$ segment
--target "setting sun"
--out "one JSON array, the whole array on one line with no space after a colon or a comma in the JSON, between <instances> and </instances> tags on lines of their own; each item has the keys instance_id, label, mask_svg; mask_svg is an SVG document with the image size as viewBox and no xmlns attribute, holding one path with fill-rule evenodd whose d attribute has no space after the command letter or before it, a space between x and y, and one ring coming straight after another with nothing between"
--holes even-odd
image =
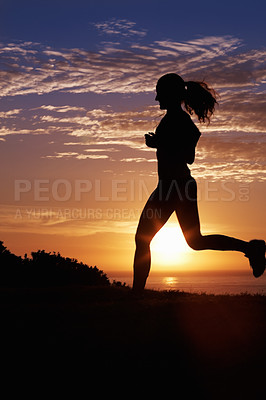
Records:
<instances>
[{"instance_id":1,"label":"setting sun","mask_svg":"<svg viewBox=\"0 0 266 400\"><path fill-rule=\"evenodd\" d=\"M158 263L162 263L165 265L171 265L180 263L180 261L184 259L186 255L189 251L189 248L184 238L180 228L177 224L174 226L165 226L156 234L151 243L151 248L152 256Z\"/></svg>"}]
</instances>

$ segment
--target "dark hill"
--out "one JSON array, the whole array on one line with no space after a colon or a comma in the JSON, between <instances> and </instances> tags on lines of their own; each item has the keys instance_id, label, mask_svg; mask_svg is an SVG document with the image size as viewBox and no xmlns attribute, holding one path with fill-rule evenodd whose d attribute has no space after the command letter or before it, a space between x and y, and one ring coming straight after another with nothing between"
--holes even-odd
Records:
<instances>
[{"instance_id":1,"label":"dark hill","mask_svg":"<svg viewBox=\"0 0 266 400\"><path fill-rule=\"evenodd\" d=\"M65 258L58 254L39 251L23 259L11 254L2 244L0 257L1 261L0 277L7 280L0 287L1 347L1 385L9 379L8 394L16 387L21 398L23 393L28 394L30 390L34 392L34 398L40 398L46 388L49 398L54 396L57 387L57 397L64 398L72 385L75 398L114 397L162 397L168 399L183 397L187 399L261 399L265 397L266 355L266 297L261 295L221 295L191 294L175 291L145 291L145 297L137 300L128 287L111 285L106 275L95 267L89 267L72 259ZM82 396L77 396L77 390L83 387Z\"/></svg>"},{"instance_id":2,"label":"dark hill","mask_svg":"<svg viewBox=\"0 0 266 400\"><path fill-rule=\"evenodd\" d=\"M167 292L147 291L143 299L134 299L129 288L77 286L20 289L1 288L2 341L5 345L1 360L4 365L8 362L21 371L26 359L29 364L28 374L34 375L34 371L43 374L63 374L64 379L74 379L75 373L82 374L85 383L91 388L95 385L96 379L106 383L101 387L101 394L108 380L117 385L115 392L127 382L129 393L148 391L149 392L163 390L164 398L170 398L167 394L170 388L178 399L185 390L186 398L223 399L256 399L263 398L266 367L266 297L258 295L221 296L190 294L179 292Z\"/></svg>"}]
</instances>

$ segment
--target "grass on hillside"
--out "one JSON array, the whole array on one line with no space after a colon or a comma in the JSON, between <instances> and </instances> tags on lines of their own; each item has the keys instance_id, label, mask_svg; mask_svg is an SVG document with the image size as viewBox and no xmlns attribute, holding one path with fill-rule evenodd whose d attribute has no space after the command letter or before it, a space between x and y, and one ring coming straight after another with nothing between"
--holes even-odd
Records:
<instances>
[{"instance_id":1,"label":"grass on hillside","mask_svg":"<svg viewBox=\"0 0 266 400\"><path fill-rule=\"evenodd\" d=\"M143 299L134 299L129 288L109 287L65 286L66 287L0 289L2 328L2 341L5 345L2 357L20 368L26 358L30 365L40 369L45 363L59 371L65 370L72 371L80 367L93 384L93 374L104 378L113 374L117 379L142 380L151 375L153 384L161 384L165 379L190 393L196 393L210 399L227 398L245 399L250 392L253 399L259 398L265 378L266 365L266 297L259 295L219 295L191 294L175 291L155 291L147 290ZM237 397L228 397L228 392L235 393Z\"/></svg>"}]
</instances>

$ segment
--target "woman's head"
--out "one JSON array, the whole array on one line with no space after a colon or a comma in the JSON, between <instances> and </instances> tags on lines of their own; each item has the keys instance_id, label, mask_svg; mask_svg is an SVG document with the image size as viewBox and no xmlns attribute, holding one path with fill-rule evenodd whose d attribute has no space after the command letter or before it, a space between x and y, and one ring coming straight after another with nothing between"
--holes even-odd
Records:
<instances>
[{"instance_id":1,"label":"woman's head","mask_svg":"<svg viewBox=\"0 0 266 400\"><path fill-rule=\"evenodd\" d=\"M162 76L158 81L156 87L156 93L157 91L156 99L160 104L160 108L169 110L181 105L182 102L191 116L194 112L196 114L200 122L210 121L210 118L214 111L215 105L217 104L215 91L209 87L205 82L190 81L186 82L178 75L174 73L170 73Z\"/></svg>"},{"instance_id":2,"label":"woman's head","mask_svg":"<svg viewBox=\"0 0 266 400\"><path fill-rule=\"evenodd\" d=\"M168 109L175 106L179 104L184 100L185 94L185 83L183 79L178 75L174 73L170 73L162 76L158 81L156 87L156 93L157 91L156 99L160 104L160 109Z\"/></svg>"}]
</instances>

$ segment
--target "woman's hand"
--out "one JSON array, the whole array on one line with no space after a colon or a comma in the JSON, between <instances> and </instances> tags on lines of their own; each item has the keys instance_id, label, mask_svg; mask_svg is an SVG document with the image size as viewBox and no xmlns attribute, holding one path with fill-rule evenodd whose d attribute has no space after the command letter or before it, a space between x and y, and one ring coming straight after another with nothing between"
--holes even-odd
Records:
<instances>
[{"instance_id":1,"label":"woman's hand","mask_svg":"<svg viewBox=\"0 0 266 400\"><path fill-rule=\"evenodd\" d=\"M145 142L147 146L153 148L157 148L157 138L155 134L156 133L150 132L147 134L145 134Z\"/></svg>"}]
</instances>

